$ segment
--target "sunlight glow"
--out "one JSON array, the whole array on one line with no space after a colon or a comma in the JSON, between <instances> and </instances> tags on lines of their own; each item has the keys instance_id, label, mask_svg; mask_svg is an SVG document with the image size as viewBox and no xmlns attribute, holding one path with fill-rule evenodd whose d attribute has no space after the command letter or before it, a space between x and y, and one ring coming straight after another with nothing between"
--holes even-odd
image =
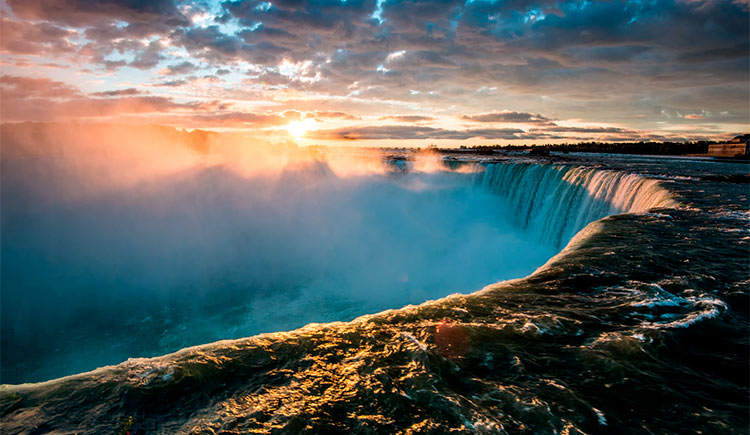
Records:
<instances>
[{"instance_id":1,"label":"sunlight glow","mask_svg":"<svg viewBox=\"0 0 750 435\"><path fill-rule=\"evenodd\" d=\"M288 124L284 127L290 134L296 138L300 138L304 136L308 131L316 129L318 122L311 118L307 118L302 120L292 122Z\"/></svg>"}]
</instances>

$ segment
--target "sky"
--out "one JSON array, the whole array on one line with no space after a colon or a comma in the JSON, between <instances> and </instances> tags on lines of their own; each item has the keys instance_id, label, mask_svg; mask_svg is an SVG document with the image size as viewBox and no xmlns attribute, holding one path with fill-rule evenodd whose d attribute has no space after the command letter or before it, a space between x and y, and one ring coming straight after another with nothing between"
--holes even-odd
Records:
<instances>
[{"instance_id":1,"label":"sky","mask_svg":"<svg viewBox=\"0 0 750 435\"><path fill-rule=\"evenodd\" d=\"M0 117L3 122L31 121L153 123L191 129L241 132L260 141L303 145L442 146L612 141L725 139L750 131L750 18L748 0L562 1L477 0L441 1L359 0L194 1L166 0L0 0Z\"/></svg>"}]
</instances>

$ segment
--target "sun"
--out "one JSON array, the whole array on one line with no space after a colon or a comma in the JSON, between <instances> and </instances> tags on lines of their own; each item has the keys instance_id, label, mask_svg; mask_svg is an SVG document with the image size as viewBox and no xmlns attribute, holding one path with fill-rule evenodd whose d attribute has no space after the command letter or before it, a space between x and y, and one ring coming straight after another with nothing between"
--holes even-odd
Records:
<instances>
[{"instance_id":1,"label":"sun","mask_svg":"<svg viewBox=\"0 0 750 435\"><path fill-rule=\"evenodd\" d=\"M308 118L301 120L292 122L288 124L284 127L290 134L296 138L302 138L308 131L313 129L317 126L317 122L314 119Z\"/></svg>"}]
</instances>

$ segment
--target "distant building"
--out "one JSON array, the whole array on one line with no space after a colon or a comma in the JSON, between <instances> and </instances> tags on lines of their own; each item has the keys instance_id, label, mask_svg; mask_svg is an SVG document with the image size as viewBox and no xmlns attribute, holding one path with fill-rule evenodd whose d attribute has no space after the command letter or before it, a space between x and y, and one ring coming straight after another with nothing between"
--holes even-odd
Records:
<instances>
[{"instance_id":1,"label":"distant building","mask_svg":"<svg viewBox=\"0 0 750 435\"><path fill-rule=\"evenodd\" d=\"M715 144L709 145L708 154L709 156L722 157L741 157L750 155L750 133L733 138L729 143Z\"/></svg>"}]
</instances>

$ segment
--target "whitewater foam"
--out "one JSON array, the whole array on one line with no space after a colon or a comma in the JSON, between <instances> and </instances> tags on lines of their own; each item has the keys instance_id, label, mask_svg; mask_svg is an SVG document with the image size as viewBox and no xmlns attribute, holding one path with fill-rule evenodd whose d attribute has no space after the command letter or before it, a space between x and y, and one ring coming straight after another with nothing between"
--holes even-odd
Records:
<instances>
[{"instance_id":1,"label":"whitewater foam","mask_svg":"<svg viewBox=\"0 0 750 435\"><path fill-rule=\"evenodd\" d=\"M678 206L669 192L661 186L660 181L625 172L575 166L534 164L530 163L490 163L481 165L485 169L477 171L476 182L493 192L508 200L515 211L516 222L522 227L530 230L540 240L544 240L560 248L589 223L610 215L622 213L642 213L655 208L672 208Z\"/></svg>"}]
</instances>

